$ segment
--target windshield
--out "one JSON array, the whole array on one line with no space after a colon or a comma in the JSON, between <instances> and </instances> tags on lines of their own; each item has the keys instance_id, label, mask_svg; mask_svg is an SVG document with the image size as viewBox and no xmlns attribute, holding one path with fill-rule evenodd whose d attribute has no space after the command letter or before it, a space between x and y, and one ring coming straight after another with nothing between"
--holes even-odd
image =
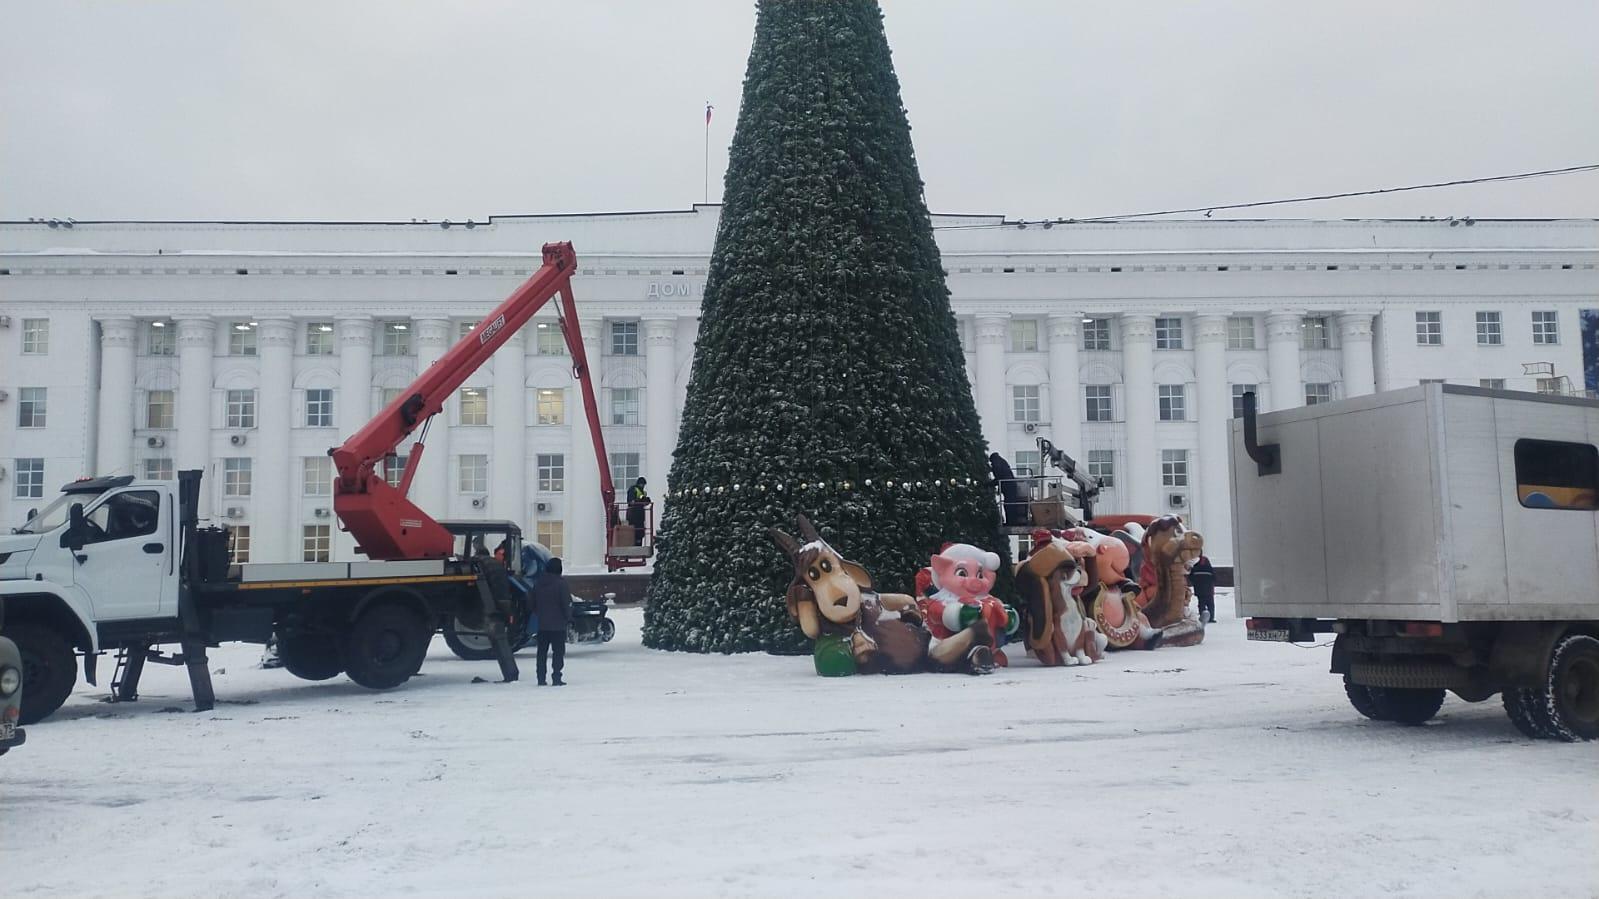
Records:
<instances>
[{"instance_id":1,"label":"windshield","mask_svg":"<svg viewBox=\"0 0 1599 899\"><path fill-rule=\"evenodd\" d=\"M65 523L68 517L71 502L80 502L87 505L98 497L99 493L63 493L21 527L13 529L13 533L32 533L39 534L47 532Z\"/></svg>"}]
</instances>

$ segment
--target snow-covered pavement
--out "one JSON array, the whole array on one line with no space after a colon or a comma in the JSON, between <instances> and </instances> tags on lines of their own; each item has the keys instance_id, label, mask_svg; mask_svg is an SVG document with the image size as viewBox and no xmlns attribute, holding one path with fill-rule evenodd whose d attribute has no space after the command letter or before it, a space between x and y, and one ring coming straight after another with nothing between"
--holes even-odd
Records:
<instances>
[{"instance_id":1,"label":"snow-covered pavement","mask_svg":"<svg viewBox=\"0 0 1599 899\"><path fill-rule=\"evenodd\" d=\"M815 678L807 658L694 656L651 652L639 646L640 612L619 610L616 643L570 648L566 689L533 687L531 652L521 654L526 680L513 686L471 681L497 677L494 664L458 662L438 641L421 677L390 693L370 693L343 679L312 684L257 667L259 648L237 645L213 652L218 708L192 715L181 671L151 666L139 704L108 706L87 686L0 763L0 892L9 897L163 895L167 896L620 895L989 896L994 895L1567 896L1599 894L1599 751L1594 746L1525 741L1510 727L1497 701L1471 706L1451 697L1434 724L1410 729L1365 721L1347 706L1323 648L1245 644L1241 622L1223 619L1200 647L1115 655L1093 668L1044 670L1025 659L993 676Z\"/></svg>"}]
</instances>

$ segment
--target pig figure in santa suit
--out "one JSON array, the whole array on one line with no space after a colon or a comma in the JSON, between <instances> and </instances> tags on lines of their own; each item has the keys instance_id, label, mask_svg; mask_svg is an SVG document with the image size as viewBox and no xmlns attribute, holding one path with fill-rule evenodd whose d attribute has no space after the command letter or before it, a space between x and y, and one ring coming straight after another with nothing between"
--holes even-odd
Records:
<instances>
[{"instance_id":1,"label":"pig figure in santa suit","mask_svg":"<svg viewBox=\"0 0 1599 899\"><path fill-rule=\"evenodd\" d=\"M969 544L947 544L931 559L929 571L931 592L920 603L925 622L935 641L930 654L935 664L947 670L965 670L971 673L988 673L995 666L1006 666L1008 662L1000 646L1005 637L1015 634L1019 625L1019 614L990 593L996 579L1000 560L998 555Z\"/></svg>"}]
</instances>

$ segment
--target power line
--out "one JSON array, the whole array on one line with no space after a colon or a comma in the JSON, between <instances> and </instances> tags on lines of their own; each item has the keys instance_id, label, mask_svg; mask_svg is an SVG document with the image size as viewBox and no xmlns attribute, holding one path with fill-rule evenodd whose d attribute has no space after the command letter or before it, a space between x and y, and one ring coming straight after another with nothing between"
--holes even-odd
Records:
<instances>
[{"instance_id":1,"label":"power line","mask_svg":"<svg viewBox=\"0 0 1599 899\"><path fill-rule=\"evenodd\" d=\"M1599 170L1599 163L1562 168L1467 179L1272 200L1223 204L1085 218L1063 218L963 225L934 226L934 230L972 230L1059 224L1092 223L1191 213L1205 213L1207 218L1213 211L1251 208L1300 203L1498 182L1504 182L1565 175Z\"/></svg>"}]
</instances>

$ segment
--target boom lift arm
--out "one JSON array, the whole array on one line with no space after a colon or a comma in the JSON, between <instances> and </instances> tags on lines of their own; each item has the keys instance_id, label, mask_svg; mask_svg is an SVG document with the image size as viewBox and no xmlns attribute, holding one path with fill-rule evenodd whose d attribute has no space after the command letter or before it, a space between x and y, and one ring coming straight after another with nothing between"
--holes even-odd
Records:
<instances>
[{"instance_id":1,"label":"boom lift arm","mask_svg":"<svg viewBox=\"0 0 1599 899\"><path fill-rule=\"evenodd\" d=\"M563 335L572 358L574 378L578 381L598 463L607 540L615 494L602 435L597 405L576 316L570 280L578 264L570 242L544 244L542 265L535 273L368 423L341 446L328 450L338 475L334 486L334 510L347 531L355 538L358 550L374 560L410 560L448 557L453 549L453 536L406 497L422 456L428 423L455 391L551 299L559 294L558 312ZM389 455L420 426L424 430L412 448L400 486L392 486L374 470L377 463Z\"/></svg>"}]
</instances>

